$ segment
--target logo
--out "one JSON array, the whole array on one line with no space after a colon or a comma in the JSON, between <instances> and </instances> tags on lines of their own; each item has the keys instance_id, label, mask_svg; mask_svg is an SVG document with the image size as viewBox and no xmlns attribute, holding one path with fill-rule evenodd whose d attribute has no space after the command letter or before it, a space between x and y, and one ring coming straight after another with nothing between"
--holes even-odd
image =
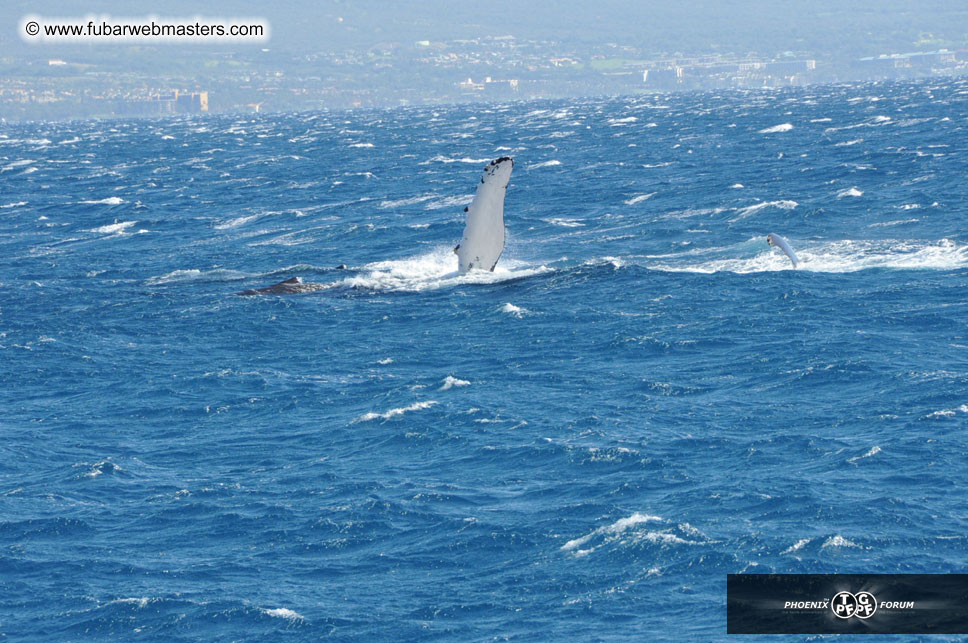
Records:
<instances>
[{"instance_id":1,"label":"logo","mask_svg":"<svg viewBox=\"0 0 968 643\"><path fill-rule=\"evenodd\" d=\"M847 619L855 616L861 619L866 619L870 617L875 613L877 606L876 598L871 593L864 591L853 594L846 591L842 591L835 595L830 606L835 616L842 619Z\"/></svg>"}]
</instances>

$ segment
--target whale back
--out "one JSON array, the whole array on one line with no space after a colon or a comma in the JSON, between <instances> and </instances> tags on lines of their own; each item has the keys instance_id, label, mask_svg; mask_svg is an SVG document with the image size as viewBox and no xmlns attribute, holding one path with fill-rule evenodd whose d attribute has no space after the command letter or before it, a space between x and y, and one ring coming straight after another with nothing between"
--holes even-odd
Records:
<instances>
[{"instance_id":1,"label":"whale back","mask_svg":"<svg viewBox=\"0 0 968 643\"><path fill-rule=\"evenodd\" d=\"M480 270L493 271L503 251L505 243L504 204L505 196L514 162L510 157L502 157L491 162L485 169L473 201L465 210L467 214L464 233L457 251L459 263L459 272L463 274L471 270Z\"/></svg>"}]
</instances>

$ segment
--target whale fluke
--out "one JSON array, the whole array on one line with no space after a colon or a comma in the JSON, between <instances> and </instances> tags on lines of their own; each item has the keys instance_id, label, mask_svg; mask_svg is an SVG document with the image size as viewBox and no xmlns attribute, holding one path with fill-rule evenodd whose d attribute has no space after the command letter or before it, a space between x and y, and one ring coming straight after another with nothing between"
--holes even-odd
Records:
<instances>
[{"instance_id":1,"label":"whale fluke","mask_svg":"<svg viewBox=\"0 0 968 643\"><path fill-rule=\"evenodd\" d=\"M794 268L798 267L799 260L787 240L781 236L771 232L767 237L767 241L769 245L779 247L788 257L791 261Z\"/></svg>"},{"instance_id":2,"label":"whale fluke","mask_svg":"<svg viewBox=\"0 0 968 643\"><path fill-rule=\"evenodd\" d=\"M236 293L241 296L247 296L273 294L293 294L313 292L326 289L333 287L333 284L328 284L304 282L298 277L292 277L276 284L267 287L256 289L249 289Z\"/></svg>"},{"instance_id":3,"label":"whale fluke","mask_svg":"<svg viewBox=\"0 0 968 643\"><path fill-rule=\"evenodd\" d=\"M505 243L504 204L505 196L513 165L513 159L509 157L502 157L493 161L486 166L475 196L471 204L464 209L467 215L464 233L459 245L454 250L458 256L459 272L463 274L471 270L486 270L493 271L503 251Z\"/></svg>"}]
</instances>

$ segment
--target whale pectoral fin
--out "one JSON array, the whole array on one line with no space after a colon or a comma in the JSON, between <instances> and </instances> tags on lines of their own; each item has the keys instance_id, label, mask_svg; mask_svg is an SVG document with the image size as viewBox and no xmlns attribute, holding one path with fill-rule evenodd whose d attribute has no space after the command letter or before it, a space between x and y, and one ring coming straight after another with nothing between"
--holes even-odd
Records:
<instances>
[{"instance_id":1,"label":"whale pectoral fin","mask_svg":"<svg viewBox=\"0 0 968 643\"><path fill-rule=\"evenodd\" d=\"M774 233L770 233L767 237L767 241L770 246L779 247L790 260L794 268L798 268L799 260L789 243L786 239Z\"/></svg>"},{"instance_id":2,"label":"whale pectoral fin","mask_svg":"<svg viewBox=\"0 0 968 643\"><path fill-rule=\"evenodd\" d=\"M472 203L465 208L466 218L465 228L461 243L456 249L459 258L458 267L461 274L468 272L476 266L483 270L489 265L492 271L503 251L505 243L504 204L506 191L513 166L513 160L508 157L503 157L491 162L485 169Z\"/></svg>"}]
</instances>

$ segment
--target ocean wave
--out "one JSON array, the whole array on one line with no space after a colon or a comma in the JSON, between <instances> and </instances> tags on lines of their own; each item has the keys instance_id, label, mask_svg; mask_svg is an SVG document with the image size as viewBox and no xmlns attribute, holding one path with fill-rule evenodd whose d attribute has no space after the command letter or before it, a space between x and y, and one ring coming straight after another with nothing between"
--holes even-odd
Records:
<instances>
[{"instance_id":1,"label":"ocean wave","mask_svg":"<svg viewBox=\"0 0 968 643\"><path fill-rule=\"evenodd\" d=\"M781 555L794 553L802 549L806 545L810 543L812 539L808 538L797 541L797 542L781 552Z\"/></svg>"},{"instance_id":2,"label":"ocean wave","mask_svg":"<svg viewBox=\"0 0 968 643\"><path fill-rule=\"evenodd\" d=\"M882 450L880 446L875 445L862 455L853 457L848 459L848 462L856 462L860 460L865 458L869 458L881 452Z\"/></svg>"},{"instance_id":3,"label":"ocean wave","mask_svg":"<svg viewBox=\"0 0 968 643\"><path fill-rule=\"evenodd\" d=\"M78 202L84 204L95 204L114 205L118 205L124 203L124 199L114 196L116 197L108 197L103 199L93 200L84 200Z\"/></svg>"},{"instance_id":4,"label":"ocean wave","mask_svg":"<svg viewBox=\"0 0 968 643\"><path fill-rule=\"evenodd\" d=\"M852 187L848 189L842 190L837 194L837 198L856 197L863 196L864 192L855 187Z\"/></svg>"},{"instance_id":5,"label":"ocean wave","mask_svg":"<svg viewBox=\"0 0 968 643\"><path fill-rule=\"evenodd\" d=\"M16 161L12 162L0 168L0 172L4 172L13 170L17 168L26 166L34 163L37 161L30 159L23 159Z\"/></svg>"},{"instance_id":6,"label":"ocean wave","mask_svg":"<svg viewBox=\"0 0 968 643\"><path fill-rule=\"evenodd\" d=\"M461 387L470 386L470 382L466 380L463 380L449 375L443 380L442 384L438 390L442 391L450 389L454 387Z\"/></svg>"},{"instance_id":7,"label":"ocean wave","mask_svg":"<svg viewBox=\"0 0 968 643\"><path fill-rule=\"evenodd\" d=\"M40 147L50 145L52 141L47 138L26 138L22 139L14 138L6 139L8 138L0 138L0 144L6 144L15 145L20 144L42 146Z\"/></svg>"},{"instance_id":8,"label":"ocean wave","mask_svg":"<svg viewBox=\"0 0 968 643\"><path fill-rule=\"evenodd\" d=\"M474 194L469 194L467 195L451 196L427 203L424 207L425 210L435 210L447 208L458 208L470 204L474 198Z\"/></svg>"},{"instance_id":9,"label":"ocean wave","mask_svg":"<svg viewBox=\"0 0 968 643\"><path fill-rule=\"evenodd\" d=\"M576 558L585 557L603 547L617 546L622 547L646 544L666 547L683 545L692 546L709 544L713 542L698 529L687 523L675 524L666 524L660 529L642 529L643 525L666 522L660 517L637 512L631 516L620 519L608 525L598 528L586 535L569 541L562 545L560 550L571 553Z\"/></svg>"},{"instance_id":10,"label":"ocean wave","mask_svg":"<svg viewBox=\"0 0 968 643\"><path fill-rule=\"evenodd\" d=\"M914 218L910 219L881 222L873 223L865 226L869 228L888 227L892 227L901 225L905 225L913 223L918 223L920 219Z\"/></svg>"},{"instance_id":11,"label":"ocean wave","mask_svg":"<svg viewBox=\"0 0 968 643\"><path fill-rule=\"evenodd\" d=\"M929 419L932 418L940 418L953 417L959 413L968 413L968 405L962 405L955 409L942 409L928 414L923 417Z\"/></svg>"},{"instance_id":12,"label":"ocean wave","mask_svg":"<svg viewBox=\"0 0 968 643\"><path fill-rule=\"evenodd\" d=\"M821 549L833 547L860 547L856 543L844 538L839 534L829 538L821 545Z\"/></svg>"},{"instance_id":13,"label":"ocean wave","mask_svg":"<svg viewBox=\"0 0 968 643\"><path fill-rule=\"evenodd\" d=\"M471 158L469 157L453 158L441 155L437 155L420 164L423 165L433 163L443 163L447 164L454 163L469 163L474 164L491 162L494 159L488 158Z\"/></svg>"},{"instance_id":14,"label":"ocean wave","mask_svg":"<svg viewBox=\"0 0 968 643\"><path fill-rule=\"evenodd\" d=\"M347 287L383 291L403 291L418 292L462 285L479 284L492 284L536 275L551 270L544 266L531 266L513 261L501 261L494 271L473 271L459 275L456 258L451 247L444 247L418 256L396 260L375 262L364 266L359 274L343 280L342 284Z\"/></svg>"},{"instance_id":15,"label":"ocean wave","mask_svg":"<svg viewBox=\"0 0 968 643\"><path fill-rule=\"evenodd\" d=\"M295 611L288 608L261 608L262 612L268 616L277 618L281 618L293 621L300 621L304 620L304 617Z\"/></svg>"},{"instance_id":16,"label":"ocean wave","mask_svg":"<svg viewBox=\"0 0 968 643\"><path fill-rule=\"evenodd\" d=\"M130 604L135 606L136 608L141 609L147 606L153 600L148 597L128 597L124 598L120 598L109 601L104 605L121 604Z\"/></svg>"},{"instance_id":17,"label":"ocean wave","mask_svg":"<svg viewBox=\"0 0 968 643\"><path fill-rule=\"evenodd\" d=\"M795 128L791 123L784 123L762 129L757 133L765 134L786 132Z\"/></svg>"},{"instance_id":18,"label":"ocean wave","mask_svg":"<svg viewBox=\"0 0 968 643\"><path fill-rule=\"evenodd\" d=\"M775 200L777 201L762 202L741 208L738 215L732 221L744 219L757 213L764 209L772 207L784 210L791 210L795 208L799 205L796 201L790 200Z\"/></svg>"},{"instance_id":19,"label":"ocean wave","mask_svg":"<svg viewBox=\"0 0 968 643\"><path fill-rule=\"evenodd\" d=\"M93 479L105 474L111 475L122 471L122 468L109 460L103 460L92 465L88 463L77 463L74 468L81 467L90 467L87 471L79 475L78 477L88 478Z\"/></svg>"},{"instance_id":20,"label":"ocean wave","mask_svg":"<svg viewBox=\"0 0 968 643\"><path fill-rule=\"evenodd\" d=\"M656 194L654 191L653 193L641 194L624 201L625 205L635 205L639 203L643 202L649 199Z\"/></svg>"},{"instance_id":21,"label":"ocean wave","mask_svg":"<svg viewBox=\"0 0 968 643\"><path fill-rule=\"evenodd\" d=\"M560 166L561 162L557 160L548 160L550 161L541 162L534 164L526 166L525 169L529 171L531 170L543 168L548 167Z\"/></svg>"},{"instance_id":22,"label":"ocean wave","mask_svg":"<svg viewBox=\"0 0 968 643\"><path fill-rule=\"evenodd\" d=\"M608 525L598 528L586 535L566 542L560 549L563 551L578 551L580 547L585 545L597 537L604 536L616 536L621 534L629 529L638 525L651 522L662 521L661 517L636 512L627 518L620 519Z\"/></svg>"},{"instance_id":23,"label":"ocean wave","mask_svg":"<svg viewBox=\"0 0 968 643\"><path fill-rule=\"evenodd\" d=\"M527 309L514 305L510 303L506 303L502 306L501 311L510 315L520 318L529 313Z\"/></svg>"},{"instance_id":24,"label":"ocean wave","mask_svg":"<svg viewBox=\"0 0 968 643\"><path fill-rule=\"evenodd\" d=\"M545 222L554 225L564 227L584 227L586 224L578 220L556 217L554 218L541 219Z\"/></svg>"},{"instance_id":25,"label":"ocean wave","mask_svg":"<svg viewBox=\"0 0 968 643\"><path fill-rule=\"evenodd\" d=\"M365 413L354 420L353 423L366 422L378 419L388 420L395 417L402 415L409 412L426 409L438 404L437 401L429 400L431 401L423 401L414 403L405 407L393 408L383 413L371 412Z\"/></svg>"},{"instance_id":26,"label":"ocean wave","mask_svg":"<svg viewBox=\"0 0 968 643\"><path fill-rule=\"evenodd\" d=\"M214 228L219 230L228 229L241 226L261 218L266 215L260 213L260 214L249 215L230 219L219 222L213 225Z\"/></svg>"},{"instance_id":27,"label":"ocean wave","mask_svg":"<svg viewBox=\"0 0 968 643\"><path fill-rule=\"evenodd\" d=\"M435 194L427 194L418 196L405 198L396 200L385 200L380 202L379 207L385 209L392 209L422 203L440 196Z\"/></svg>"},{"instance_id":28,"label":"ocean wave","mask_svg":"<svg viewBox=\"0 0 968 643\"><path fill-rule=\"evenodd\" d=\"M249 275L237 271L224 269L216 269L205 271L197 269L182 269L172 271L163 275L149 278L145 281L146 285L160 285L180 283L207 282L238 281L249 278Z\"/></svg>"},{"instance_id":29,"label":"ocean wave","mask_svg":"<svg viewBox=\"0 0 968 643\"><path fill-rule=\"evenodd\" d=\"M814 272L847 273L870 269L953 270L968 267L968 246L944 239L934 243L917 240L887 240L883 241L849 240L802 244L792 240L792 244L800 260L798 271ZM720 272L749 273L794 270L788 258L774 249L767 248L752 257L721 257L697 263L686 263L687 252L682 254L683 262L650 264L651 269L674 272L714 273ZM746 244L731 247L700 250L695 254L739 255L747 251L749 243L759 244L759 237ZM672 258L676 255L665 255Z\"/></svg>"},{"instance_id":30,"label":"ocean wave","mask_svg":"<svg viewBox=\"0 0 968 643\"><path fill-rule=\"evenodd\" d=\"M89 230L91 232L101 234L122 234L127 229L137 224L137 221L128 221L126 222L117 222Z\"/></svg>"}]
</instances>

